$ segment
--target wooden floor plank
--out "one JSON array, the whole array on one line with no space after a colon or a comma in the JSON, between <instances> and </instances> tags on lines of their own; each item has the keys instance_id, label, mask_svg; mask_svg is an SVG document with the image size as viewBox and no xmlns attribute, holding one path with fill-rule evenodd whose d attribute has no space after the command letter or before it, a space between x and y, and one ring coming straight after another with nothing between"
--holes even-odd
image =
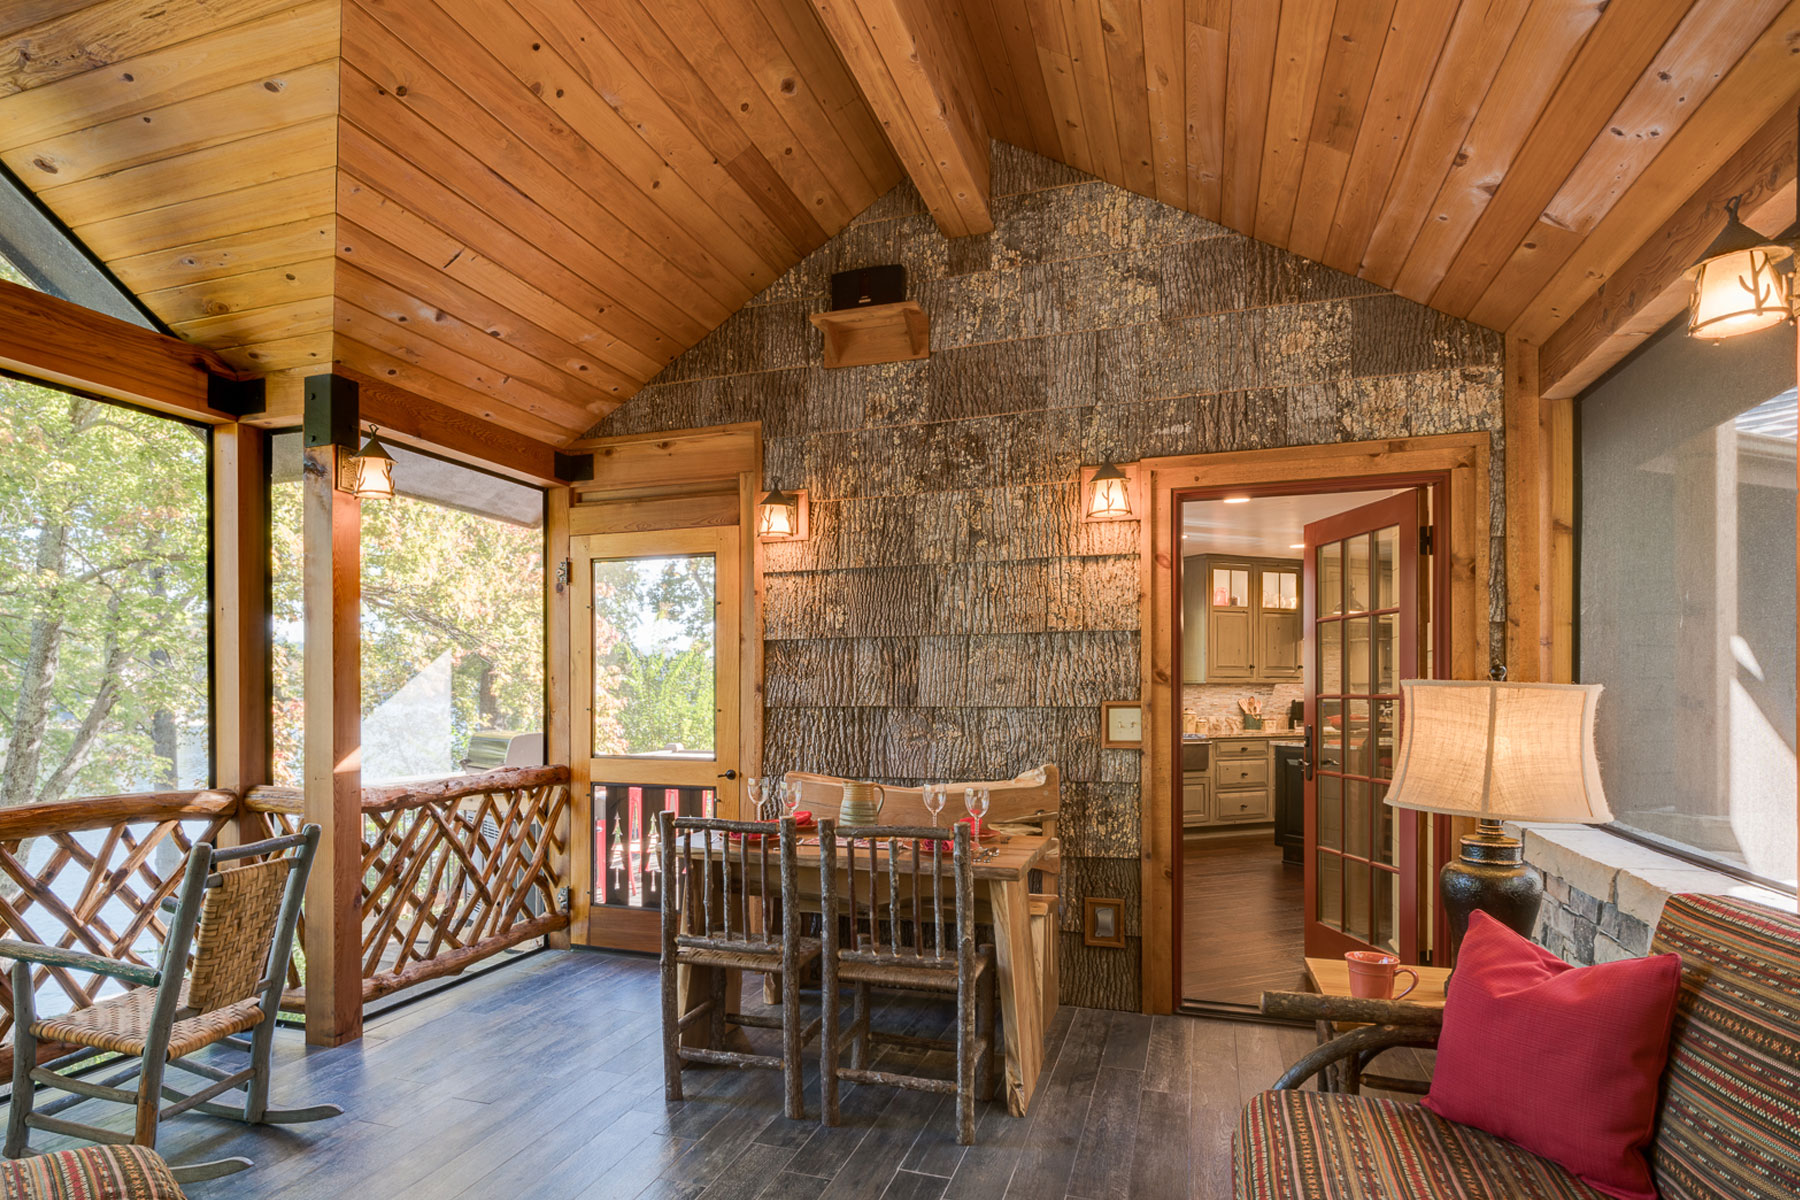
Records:
<instances>
[{"instance_id":1,"label":"wooden floor plank","mask_svg":"<svg viewBox=\"0 0 1800 1200\"><path fill-rule=\"evenodd\" d=\"M733 1200L1078 1198L1188 1196L1229 1200L1231 1139L1245 1098L1265 1088L1313 1043L1310 1029L1061 1008L1048 1031L1043 1082L1027 1118L1012 1118L1000 1102L979 1105L975 1146L956 1146L953 1098L871 1085L845 1086L840 1127L819 1126L816 1044L807 1046L806 1122L782 1118L779 1073L697 1067L683 1073L684 1101L666 1103L657 1022L657 971L654 962L629 956L567 950L522 956L502 968L371 1018L363 1041L331 1049L308 1048L297 1029L278 1033L272 1102L282 1105L340 1102L347 1115L312 1125L260 1129L191 1114L165 1123L159 1145L176 1162L245 1154L257 1167L195 1189L196 1200L326 1200L365 1195L417 1200ZM936 1038L948 1032L954 1013L941 999L898 995L875 1003L877 1027ZM884 1047L873 1059L879 1068L942 1075L953 1060L946 1051ZM1384 1074L1425 1078L1432 1056L1404 1050L1381 1061ZM130 1114L87 1104L75 1116L127 1130ZM775 1031L752 1030L745 1045L772 1051ZM39 1134L36 1149L61 1148L67 1140ZM748 986L745 1003L758 1008L761 987Z\"/></svg>"}]
</instances>

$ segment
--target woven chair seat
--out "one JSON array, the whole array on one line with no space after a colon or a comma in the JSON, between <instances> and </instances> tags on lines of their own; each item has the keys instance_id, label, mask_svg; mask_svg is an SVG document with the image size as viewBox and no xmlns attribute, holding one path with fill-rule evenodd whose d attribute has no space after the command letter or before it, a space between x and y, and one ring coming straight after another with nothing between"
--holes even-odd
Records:
<instances>
[{"instance_id":1,"label":"woven chair seat","mask_svg":"<svg viewBox=\"0 0 1800 1200\"><path fill-rule=\"evenodd\" d=\"M848 983L865 982L873 985L910 989L955 992L958 987L958 965L954 955L947 954L940 960L923 957L915 961L908 956L888 957L877 963L846 959L840 955L837 970L840 981ZM976 979L994 966L994 947L983 944L976 949L975 974Z\"/></svg>"},{"instance_id":2,"label":"woven chair seat","mask_svg":"<svg viewBox=\"0 0 1800 1200\"><path fill-rule=\"evenodd\" d=\"M131 1056L142 1055L149 1032L156 998L155 989L135 989L88 1007L32 1023L31 1032L41 1040L84 1046ZM169 1059L184 1057L227 1036L251 1029L262 1020L260 1005L254 1000L246 1000L209 1012L175 1020L171 1031L168 1050ZM180 997L182 1009L187 1008L188 988L184 982Z\"/></svg>"},{"instance_id":3,"label":"woven chair seat","mask_svg":"<svg viewBox=\"0 0 1800 1200\"><path fill-rule=\"evenodd\" d=\"M684 965L765 972L778 972L781 968L781 943L773 943L767 951L684 947L678 948L676 961ZM822 951L819 939L802 938L797 941L795 949L800 964L805 965L817 959Z\"/></svg>"}]
</instances>

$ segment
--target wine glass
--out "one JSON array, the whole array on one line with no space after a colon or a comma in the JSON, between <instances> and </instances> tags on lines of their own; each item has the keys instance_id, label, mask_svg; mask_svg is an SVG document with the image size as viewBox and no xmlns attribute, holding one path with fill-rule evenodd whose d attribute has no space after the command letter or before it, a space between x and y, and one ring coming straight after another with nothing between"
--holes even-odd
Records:
<instances>
[{"instance_id":1,"label":"wine glass","mask_svg":"<svg viewBox=\"0 0 1800 1200\"><path fill-rule=\"evenodd\" d=\"M799 781L783 779L780 786L781 790L781 801L784 814L791 817L799 807L802 797L802 786Z\"/></svg>"},{"instance_id":2,"label":"wine glass","mask_svg":"<svg viewBox=\"0 0 1800 1200\"><path fill-rule=\"evenodd\" d=\"M967 811L974 822L974 836L978 841L981 836L981 820L989 808L990 800L989 789L971 787L965 789L964 804Z\"/></svg>"},{"instance_id":3,"label":"wine glass","mask_svg":"<svg viewBox=\"0 0 1800 1200\"><path fill-rule=\"evenodd\" d=\"M937 827L939 823L939 817L947 802L947 787L943 785L928 785L924 786L922 794L922 804L931 816L933 828Z\"/></svg>"}]
</instances>

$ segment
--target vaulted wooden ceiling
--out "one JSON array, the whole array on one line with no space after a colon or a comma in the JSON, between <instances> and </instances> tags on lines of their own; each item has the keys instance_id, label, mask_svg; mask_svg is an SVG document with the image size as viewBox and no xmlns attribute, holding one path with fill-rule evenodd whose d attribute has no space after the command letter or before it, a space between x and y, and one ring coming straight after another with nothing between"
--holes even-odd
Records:
<instances>
[{"instance_id":1,"label":"vaulted wooden ceiling","mask_svg":"<svg viewBox=\"0 0 1800 1200\"><path fill-rule=\"evenodd\" d=\"M949 236L991 229L986 145L999 137L1543 347L1573 387L1659 311L1645 300L1717 226L1723 196L1747 190L1752 221L1779 228L1791 220L1796 101L1800 99L1800 0L1017 0L18 0L0 8L0 158L169 326L247 371L307 373L332 362L545 442L571 440L907 173Z\"/></svg>"}]
</instances>

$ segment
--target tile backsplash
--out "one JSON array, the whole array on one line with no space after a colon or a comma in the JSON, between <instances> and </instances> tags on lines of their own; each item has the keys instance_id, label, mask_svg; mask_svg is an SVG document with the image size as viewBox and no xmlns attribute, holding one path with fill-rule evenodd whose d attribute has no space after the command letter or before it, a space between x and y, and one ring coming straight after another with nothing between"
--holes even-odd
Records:
<instances>
[{"instance_id":1,"label":"tile backsplash","mask_svg":"<svg viewBox=\"0 0 1800 1200\"><path fill-rule=\"evenodd\" d=\"M1239 699L1254 696L1261 700L1266 729L1286 728L1286 717L1290 703L1304 698L1304 685L1296 682L1275 684L1189 684L1183 686L1183 710L1196 713L1203 726L1212 718L1228 719L1235 726L1241 726L1242 713L1238 706Z\"/></svg>"}]
</instances>

